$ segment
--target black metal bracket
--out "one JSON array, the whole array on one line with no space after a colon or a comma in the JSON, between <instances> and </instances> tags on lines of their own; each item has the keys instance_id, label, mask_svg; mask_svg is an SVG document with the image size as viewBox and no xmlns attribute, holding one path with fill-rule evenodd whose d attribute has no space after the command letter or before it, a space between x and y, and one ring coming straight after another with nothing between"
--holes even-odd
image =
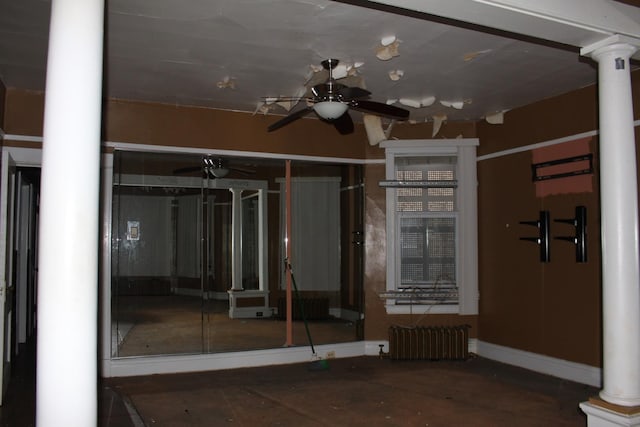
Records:
<instances>
[{"instance_id":1,"label":"black metal bracket","mask_svg":"<svg viewBox=\"0 0 640 427\"><path fill-rule=\"evenodd\" d=\"M364 235L363 231L353 231L352 233L354 241L353 239L352 244L359 246L364 244Z\"/></svg>"},{"instance_id":2,"label":"black metal bracket","mask_svg":"<svg viewBox=\"0 0 640 427\"><path fill-rule=\"evenodd\" d=\"M520 224L535 226L538 228L538 237L521 237L520 240L535 242L540 246L540 262L550 262L550 256L549 237L550 229L550 216L549 211L544 210L539 212L539 219L536 221L521 221Z\"/></svg>"},{"instance_id":3,"label":"black metal bracket","mask_svg":"<svg viewBox=\"0 0 640 427\"><path fill-rule=\"evenodd\" d=\"M534 182L567 177L593 173L593 154L587 154L549 161L540 163L532 164L532 179ZM588 163L588 167L584 168L579 167L571 171L562 173L552 174L540 174L540 169L561 164L569 164L587 161Z\"/></svg>"},{"instance_id":4,"label":"black metal bracket","mask_svg":"<svg viewBox=\"0 0 640 427\"><path fill-rule=\"evenodd\" d=\"M587 262L587 214L585 206L575 206L575 217L570 219L557 219L555 222L570 224L574 226L575 230L575 236L558 236L554 239L568 241L575 245L576 255L576 262L581 263Z\"/></svg>"}]
</instances>

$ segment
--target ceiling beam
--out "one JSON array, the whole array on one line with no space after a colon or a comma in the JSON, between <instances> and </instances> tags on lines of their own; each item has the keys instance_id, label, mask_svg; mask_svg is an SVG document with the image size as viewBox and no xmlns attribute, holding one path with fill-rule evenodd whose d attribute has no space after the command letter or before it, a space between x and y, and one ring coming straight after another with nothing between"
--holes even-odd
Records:
<instances>
[{"instance_id":1,"label":"ceiling beam","mask_svg":"<svg viewBox=\"0 0 640 427\"><path fill-rule=\"evenodd\" d=\"M373 2L399 8L428 14L540 39L582 48L601 41L617 34L640 41L640 9L627 4L610 0L427 0L377 0Z\"/></svg>"}]
</instances>

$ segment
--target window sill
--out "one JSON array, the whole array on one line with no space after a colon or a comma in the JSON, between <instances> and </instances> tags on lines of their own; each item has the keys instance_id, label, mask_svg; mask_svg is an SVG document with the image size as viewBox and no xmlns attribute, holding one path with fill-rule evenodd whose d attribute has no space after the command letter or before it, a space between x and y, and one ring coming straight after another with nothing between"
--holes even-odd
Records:
<instances>
[{"instance_id":1,"label":"window sill","mask_svg":"<svg viewBox=\"0 0 640 427\"><path fill-rule=\"evenodd\" d=\"M387 314L410 314L414 315L435 314L459 314L459 305L422 305L416 304L412 305L408 304L399 305L393 304L386 304L385 307Z\"/></svg>"}]
</instances>

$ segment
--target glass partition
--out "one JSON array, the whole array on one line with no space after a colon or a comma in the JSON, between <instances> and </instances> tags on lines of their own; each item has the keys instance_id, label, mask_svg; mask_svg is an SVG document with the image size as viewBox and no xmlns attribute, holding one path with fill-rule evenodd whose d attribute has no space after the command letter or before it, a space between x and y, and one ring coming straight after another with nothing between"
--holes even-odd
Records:
<instances>
[{"instance_id":1,"label":"glass partition","mask_svg":"<svg viewBox=\"0 0 640 427\"><path fill-rule=\"evenodd\" d=\"M221 159L200 155L115 151L114 158L112 217L112 281L111 286L112 358L158 355L212 353L282 347L286 341L286 323L293 322L294 345L308 345L301 308L304 312L314 344L346 342L362 339L362 206L363 194L361 165L292 162L292 234L294 275L300 291L292 318L286 319L284 252L285 209L284 160L231 157Z\"/></svg>"}]
</instances>

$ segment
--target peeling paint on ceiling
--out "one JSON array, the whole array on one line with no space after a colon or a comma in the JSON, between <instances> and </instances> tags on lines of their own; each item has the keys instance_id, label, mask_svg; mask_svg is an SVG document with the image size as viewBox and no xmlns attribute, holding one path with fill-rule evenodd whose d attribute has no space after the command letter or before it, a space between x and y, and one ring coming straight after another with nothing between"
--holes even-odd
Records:
<instances>
[{"instance_id":1,"label":"peeling paint on ceiling","mask_svg":"<svg viewBox=\"0 0 640 427\"><path fill-rule=\"evenodd\" d=\"M326 70L314 70L324 58L340 59L340 69L334 70L350 86L363 87L372 92L371 100L406 105L411 112L411 121L460 120L478 120L519 106L595 83L597 70L586 61L581 61L576 51L559 49L421 19L329 0L192 0L187 3L179 0L109 0L107 4L106 85L109 97L263 113L286 114L293 105L266 102L267 98L302 97L313 81L326 79ZM44 90L50 1L44 0L0 0L0 77L8 87Z\"/></svg>"}]
</instances>

